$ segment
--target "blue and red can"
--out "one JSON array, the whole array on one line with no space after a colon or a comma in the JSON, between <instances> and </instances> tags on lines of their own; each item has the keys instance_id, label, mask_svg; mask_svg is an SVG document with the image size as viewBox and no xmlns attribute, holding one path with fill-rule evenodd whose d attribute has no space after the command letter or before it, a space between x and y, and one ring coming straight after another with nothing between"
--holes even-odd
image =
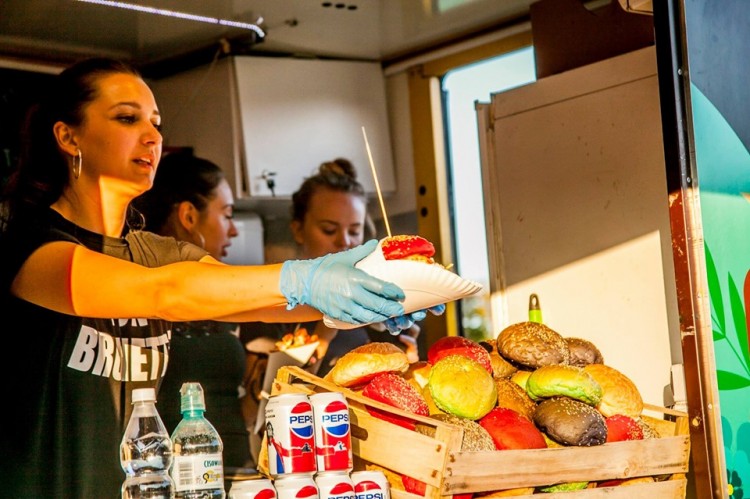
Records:
<instances>
[{"instance_id":1,"label":"blue and red can","mask_svg":"<svg viewBox=\"0 0 750 499\"><path fill-rule=\"evenodd\" d=\"M266 433L270 474L274 477L287 474L313 474L316 470L315 437L314 433L313 408L307 395L298 393L278 394L270 397L265 409Z\"/></svg>"},{"instance_id":2,"label":"blue and red can","mask_svg":"<svg viewBox=\"0 0 750 499\"><path fill-rule=\"evenodd\" d=\"M353 459L351 439L350 413L347 401L343 394L339 392L321 392L310 395L309 399L313 407L317 468L318 472L343 471L351 471L353 467Z\"/></svg>"}]
</instances>

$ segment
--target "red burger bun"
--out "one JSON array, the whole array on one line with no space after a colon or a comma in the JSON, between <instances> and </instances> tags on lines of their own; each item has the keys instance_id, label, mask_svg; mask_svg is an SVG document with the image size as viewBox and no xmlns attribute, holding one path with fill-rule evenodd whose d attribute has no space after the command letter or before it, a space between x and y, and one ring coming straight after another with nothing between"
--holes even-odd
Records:
<instances>
[{"instance_id":1,"label":"red burger bun","mask_svg":"<svg viewBox=\"0 0 750 499\"><path fill-rule=\"evenodd\" d=\"M373 400L422 416L429 416L429 408L422 394L411 384L399 375L392 373L383 373L373 378L362 390L362 395ZM414 431L416 427L414 421L366 405L367 410L370 415Z\"/></svg>"},{"instance_id":2,"label":"red burger bun","mask_svg":"<svg viewBox=\"0 0 750 499\"><path fill-rule=\"evenodd\" d=\"M477 422L489 432L498 450L515 449L536 449L547 448L546 442L542 434L530 420L511 409L500 407L496 407Z\"/></svg>"},{"instance_id":3,"label":"red burger bun","mask_svg":"<svg viewBox=\"0 0 750 499\"><path fill-rule=\"evenodd\" d=\"M427 354L428 362L433 365L441 359L450 355L461 355L476 361L480 364L491 374L493 374L491 358L487 350L478 343L464 337L458 336L447 336L439 339L429 348Z\"/></svg>"},{"instance_id":4,"label":"red burger bun","mask_svg":"<svg viewBox=\"0 0 750 499\"><path fill-rule=\"evenodd\" d=\"M426 492L426 485L425 483L414 478L410 477L406 475L401 476L405 491L410 493L419 495L420 496L424 496ZM453 499L470 499L473 497L473 493L467 493L463 494L455 494Z\"/></svg>"},{"instance_id":5,"label":"red burger bun","mask_svg":"<svg viewBox=\"0 0 750 499\"><path fill-rule=\"evenodd\" d=\"M385 260L397 260L417 256L422 257L432 263L432 258L435 253L434 245L429 241L421 236L411 235L397 235L384 238L381 244L381 250Z\"/></svg>"},{"instance_id":6,"label":"red burger bun","mask_svg":"<svg viewBox=\"0 0 750 499\"><path fill-rule=\"evenodd\" d=\"M604 419L607 427L607 434L606 443L629 440L640 440L644 438L643 429L636 419L623 414L615 414Z\"/></svg>"}]
</instances>

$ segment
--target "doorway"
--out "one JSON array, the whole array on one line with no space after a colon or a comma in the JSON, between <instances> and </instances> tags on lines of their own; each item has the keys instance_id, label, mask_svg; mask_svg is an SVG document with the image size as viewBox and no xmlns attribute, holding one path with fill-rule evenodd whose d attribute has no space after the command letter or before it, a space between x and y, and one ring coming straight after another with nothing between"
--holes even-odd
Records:
<instances>
[{"instance_id":1,"label":"doorway","mask_svg":"<svg viewBox=\"0 0 750 499\"><path fill-rule=\"evenodd\" d=\"M459 330L463 336L476 341L494 338L499 331L492 331L489 282L489 272L478 135L477 117L474 105L476 101L488 102L492 94L537 81L533 47L529 47L451 70L442 78L443 108L448 159L449 204L452 215L452 232L456 269L461 276L482 284L484 290L481 294L461 300Z\"/></svg>"}]
</instances>

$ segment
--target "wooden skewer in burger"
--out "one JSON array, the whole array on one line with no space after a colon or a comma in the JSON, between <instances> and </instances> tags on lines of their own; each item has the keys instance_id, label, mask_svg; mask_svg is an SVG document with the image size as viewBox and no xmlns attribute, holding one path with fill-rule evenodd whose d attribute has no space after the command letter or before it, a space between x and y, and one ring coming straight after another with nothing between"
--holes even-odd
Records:
<instances>
[{"instance_id":1,"label":"wooden skewer in burger","mask_svg":"<svg viewBox=\"0 0 750 499\"><path fill-rule=\"evenodd\" d=\"M380 279L394 283L404 290L406 297L403 303L405 313L410 313L426 309L475 294L482 289L480 284L463 278L434 261L435 249L433 244L425 238L415 235L391 235L376 173L368 145L368 154L387 230L388 236L380 240L373 252L354 266ZM338 329L350 329L360 326L335 320L325 316L324 321L326 326Z\"/></svg>"}]
</instances>

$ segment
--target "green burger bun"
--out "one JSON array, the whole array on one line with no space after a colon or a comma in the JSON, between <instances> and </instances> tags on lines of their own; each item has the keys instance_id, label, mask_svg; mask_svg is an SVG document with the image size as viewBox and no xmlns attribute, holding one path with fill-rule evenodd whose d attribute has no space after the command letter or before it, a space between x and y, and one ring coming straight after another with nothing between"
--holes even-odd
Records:
<instances>
[{"instance_id":1,"label":"green burger bun","mask_svg":"<svg viewBox=\"0 0 750 499\"><path fill-rule=\"evenodd\" d=\"M587 372L583 368L567 365L542 366L532 372L527 380L526 391L533 400L539 400L557 396L565 396L595 406L602 400L602 389L598 382Z\"/></svg>"},{"instance_id":2,"label":"green burger bun","mask_svg":"<svg viewBox=\"0 0 750 499\"><path fill-rule=\"evenodd\" d=\"M497 401L497 392L493 377L481 363L462 355L449 355L437 361L432 367L427 384L432 400L440 410L453 415L473 420L477 420L489 412L495 405Z\"/></svg>"}]
</instances>

